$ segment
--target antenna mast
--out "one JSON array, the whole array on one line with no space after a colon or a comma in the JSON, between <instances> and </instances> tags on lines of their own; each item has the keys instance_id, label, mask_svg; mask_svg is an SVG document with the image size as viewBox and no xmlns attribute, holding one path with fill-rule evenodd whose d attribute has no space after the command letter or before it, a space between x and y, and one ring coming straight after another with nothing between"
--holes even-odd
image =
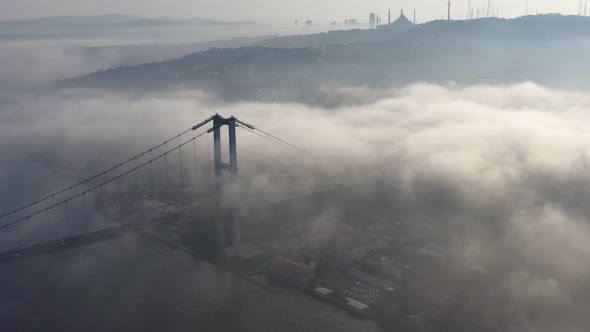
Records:
<instances>
[{"instance_id":1,"label":"antenna mast","mask_svg":"<svg viewBox=\"0 0 590 332\"><path fill-rule=\"evenodd\" d=\"M449 0L448 3L448 21L450 21L451 17L451 0Z\"/></svg>"}]
</instances>

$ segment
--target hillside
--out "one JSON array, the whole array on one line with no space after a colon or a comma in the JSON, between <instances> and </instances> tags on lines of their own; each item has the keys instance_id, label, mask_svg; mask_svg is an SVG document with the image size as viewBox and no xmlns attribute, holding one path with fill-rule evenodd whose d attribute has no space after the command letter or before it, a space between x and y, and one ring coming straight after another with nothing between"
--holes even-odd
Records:
<instances>
[{"instance_id":1,"label":"hillside","mask_svg":"<svg viewBox=\"0 0 590 332\"><path fill-rule=\"evenodd\" d=\"M264 45L274 42L274 47L260 46L224 49L214 49L189 55L176 60L108 70L64 82L67 86L82 86L128 88L153 88L170 87L176 84L191 85L211 91L229 99L300 101L324 103L322 94L326 87L360 86L378 89L418 82L471 84L483 79L504 83L532 81L545 85L564 88L590 87L590 78L581 74L590 70L590 37L584 33L590 30L590 18L550 16L527 17L516 20L487 19L468 21L437 21L420 25L406 31L354 31L338 33L356 42L339 42L325 41L313 47L297 48L277 48L292 39L274 39L263 41ZM304 40L317 40L321 34L294 38ZM389 32L387 39L375 40L376 36L383 36Z\"/></svg>"}]
</instances>

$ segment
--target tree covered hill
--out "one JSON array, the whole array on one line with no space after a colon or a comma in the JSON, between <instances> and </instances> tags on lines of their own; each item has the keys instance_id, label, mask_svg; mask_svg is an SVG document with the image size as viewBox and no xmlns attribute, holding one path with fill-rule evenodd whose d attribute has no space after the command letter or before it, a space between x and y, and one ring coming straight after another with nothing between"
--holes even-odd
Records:
<instances>
[{"instance_id":1,"label":"tree covered hill","mask_svg":"<svg viewBox=\"0 0 590 332\"><path fill-rule=\"evenodd\" d=\"M298 48L280 47L281 39L272 39L263 43L276 42L275 47L259 46L210 50L191 54L175 60L107 70L62 82L66 86L133 88L153 88L172 87L178 84L191 85L216 93L226 98L272 101L315 101L326 87L341 86L360 86L379 89L419 82L472 84L482 79L504 83L532 81L545 85L564 88L581 88L590 86L590 77L584 74L590 71L590 36L585 32L590 31L590 18L545 15L512 20L488 19L465 21L435 21L403 31L388 31L390 37L386 40L362 39L348 43L338 42ZM384 34L380 30L348 31L353 40L359 35ZM298 38L317 38L317 34Z\"/></svg>"}]
</instances>

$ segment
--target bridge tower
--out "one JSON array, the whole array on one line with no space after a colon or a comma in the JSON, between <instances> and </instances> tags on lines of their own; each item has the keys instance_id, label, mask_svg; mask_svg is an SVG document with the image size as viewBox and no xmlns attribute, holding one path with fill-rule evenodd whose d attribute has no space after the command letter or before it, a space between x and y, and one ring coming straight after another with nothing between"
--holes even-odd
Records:
<instances>
[{"instance_id":1,"label":"bridge tower","mask_svg":"<svg viewBox=\"0 0 590 332\"><path fill-rule=\"evenodd\" d=\"M236 181L238 172L237 155L236 124L236 118L232 116L231 118L227 119L217 114L213 118L213 126L212 130L214 134L214 158L217 196L218 200L218 204L221 204L223 196L223 180L222 182L223 171L230 171L232 183ZM232 243L234 255L240 256L240 249L241 233L238 207L235 205L231 207L230 213L232 222L232 232L233 238ZM221 135L221 127L228 125L229 137L229 164L222 162ZM222 253L225 249L225 241L224 237L225 221L225 213L221 213L217 218L217 239L220 251ZM221 205L219 211L221 212Z\"/></svg>"}]
</instances>

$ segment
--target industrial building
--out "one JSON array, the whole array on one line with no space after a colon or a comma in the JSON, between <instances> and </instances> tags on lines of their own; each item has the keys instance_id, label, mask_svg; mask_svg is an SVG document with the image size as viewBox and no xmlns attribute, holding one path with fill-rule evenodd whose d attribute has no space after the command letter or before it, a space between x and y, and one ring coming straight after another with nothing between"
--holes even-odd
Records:
<instances>
[{"instance_id":1,"label":"industrial building","mask_svg":"<svg viewBox=\"0 0 590 332\"><path fill-rule=\"evenodd\" d=\"M307 227L302 230L302 243L305 248L309 250L316 250L328 248L333 246L335 242L338 229L337 223L333 222L327 222L325 223L313 224Z\"/></svg>"},{"instance_id":2,"label":"industrial building","mask_svg":"<svg viewBox=\"0 0 590 332\"><path fill-rule=\"evenodd\" d=\"M346 263L350 263L364 257L368 254L384 248L388 246L388 241L386 238L376 235L358 232L349 227L342 227L339 232L337 238L337 253L340 260Z\"/></svg>"},{"instance_id":3,"label":"industrial building","mask_svg":"<svg viewBox=\"0 0 590 332\"><path fill-rule=\"evenodd\" d=\"M353 227L335 222L324 222L300 227L298 231L301 239L301 248L312 251L326 249L335 249L338 259L346 264L362 258L368 254L387 247L394 239L389 236L384 236L372 233L368 233L357 231Z\"/></svg>"},{"instance_id":4,"label":"industrial building","mask_svg":"<svg viewBox=\"0 0 590 332\"><path fill-rule=\"evenodd\" d=\"M299 262L283 257L277 257L268 263L266 270L267 273L270 278L281 282L294 285L300 287L306 287L315 274L315 268Z\"/></svg>"},{"instance_id":5,"label":"industrial building","mask_svg":"<svg viewBox=\"0 0 590 332\"><path fill-rule=\"evenodd\" d=\"M314 290L314 294L322 298L327 298L331 296L335 293L334 291L324 287L318 287Z\"/></svg>"},{"instance_id":6,"label":"industrial building","mask_svg":"<svg viewBox=\"0 0 590 332\"><path fill-rule=\"evenodd\" d=\"M355 300L348 298L346 300L346 305L348 309L357 314L364 316L368 315L370 308L369 306L365 304Z\"/></svg>"}]
</instances>

